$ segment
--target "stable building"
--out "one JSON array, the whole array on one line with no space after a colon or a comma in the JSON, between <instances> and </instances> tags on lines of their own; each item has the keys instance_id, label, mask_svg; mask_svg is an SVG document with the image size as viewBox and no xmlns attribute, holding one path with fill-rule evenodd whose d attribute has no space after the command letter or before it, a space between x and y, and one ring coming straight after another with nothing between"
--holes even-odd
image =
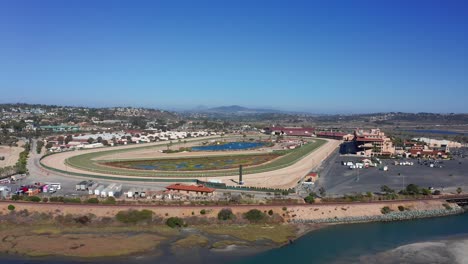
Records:
<instances>
[{"instance_id":1,"label":"stable building","mask_svg":"<svg viewBox=\"0 0 468 264\"><path fill-rule=\"evenodd\" d=\"M267 134L276 135L293 136L297 136L310 137L315 136L315 128L311 128L293 127L288 127L277 126L273 127L270 127L264 128L265 133Z\"/></svg>"},{"instance_id":2,"label":"stable building","mask_svg":"<svg viewBox=\"0 0 468 264\"><path fill-rule=\"evenodd\" d=\"M209 195L213 195L213 194L215 190L214 188L210 188L203 185L186 185L178 183L174 184L173 184L166 187L167 190L183 193L194 195L204 195L208 196Z\"/></svg>"}]
</instances>

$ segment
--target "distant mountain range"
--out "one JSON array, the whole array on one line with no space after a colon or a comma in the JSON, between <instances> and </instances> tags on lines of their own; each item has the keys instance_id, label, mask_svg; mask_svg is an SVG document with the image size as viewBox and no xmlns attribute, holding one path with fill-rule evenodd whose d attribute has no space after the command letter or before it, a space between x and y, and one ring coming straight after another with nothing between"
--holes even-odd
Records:
<instances>
[{"instance_id":1,"label":"distant mountain range","mask_svg":"<svg viewBox=\"0 0 468 264\"><path fill-rule=\"evenodd\" d=\"M232 105L230 106L223 106L205 109L204 112L219 113L236 113L240 114L241 113L246 113L244 114L251 113L253 114L258 113L278 113L283 111L271 109L265 109L249 108L237 105Z\"/></svg>"}]
</instances>

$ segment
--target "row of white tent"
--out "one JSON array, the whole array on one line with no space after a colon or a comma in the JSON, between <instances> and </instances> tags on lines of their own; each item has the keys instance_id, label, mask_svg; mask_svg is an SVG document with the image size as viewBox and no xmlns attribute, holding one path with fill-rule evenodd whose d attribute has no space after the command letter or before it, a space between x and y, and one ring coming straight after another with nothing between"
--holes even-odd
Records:
<instances>
[{"instance_id":1,"label":"row of white tent","mask_svg":"<svg viewBox=\"0 0 468 264\"><path fill-rule=\"evenodd\" d=\"M103 198L108 197L113 197L120 196L120 195L122 191L122 184L119 184L113 183L107 186L101 184L95 183L90 187L88 189L88 193L91 195L95 194L93 195L99 196Z\"/></svg>"}]
</instances>

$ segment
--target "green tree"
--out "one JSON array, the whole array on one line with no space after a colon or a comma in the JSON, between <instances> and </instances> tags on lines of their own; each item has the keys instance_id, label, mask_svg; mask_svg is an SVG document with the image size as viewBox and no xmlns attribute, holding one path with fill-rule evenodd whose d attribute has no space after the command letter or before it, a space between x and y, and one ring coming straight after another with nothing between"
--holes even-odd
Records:
<instances>
[{"instance_id":1,"label":"green tree","mask_svg":"<svg viewBox=\"0 0 468 264\"><path fill-rule=\"evenodd\" d=\"M418 186L414 184L409 184L406 188L406 192L411 195L415 195L420 194L420 190L419 186Z\"/></svg>"},{"instance_id":2,"label":"green tree","mask_svg":"<svg viewBox=\"0 0 468 264\"><path fill-rule=\"evenodd\" d=\"M90 198L86 200L86 203L94 204L98 204L99 202L100 201L96 198Z\"/></svg>"},{"instance_id":3,"label":"green tree","mask_svg":"<svg viewBox=\"0 0 468 264\"><path fill-rule=\"evenodd\" d=\"M309 204L315 203L315 196L311 194L308 195L308 196L304 198L304 201Z\"/></svg>"},{"instance_id":4,"label":"green tree","mask_svg":"<svg viewBox=\"0 0 468 264\"><path fill-rule=\"evenodd\" d=\"M381 211L382 214L387 214L393 211L387 206L386 206L382 208Z\"/></svg>"},{"instance_id":5,"label":"green tree","mask_svg":"<svg viewBox=\"0 0 468 264\"><path fill-rule=\"evenodd\" d=\"M422 194L425 195L431 195L432 194L430 190L426 188L422 188L421 191Z\"/></svg>"},{"instance_id":6,"label":"green tree","mask_svg":"<svg viewBox=\"0 0 468 264\"><path fill-rule=\"evenodd\" d=\"M382 185L381 188L380 188L382 192L389 193L394 193L395 191L386 185Z\"/></svg>"},{"instance_id":7,"label":"green tree","mask_svg":"<svg viewBox=\"0 0 468 264\"><path fill-rule=\"evenodd\" d=\"M459 186L456 190L456 191L459 195L462 191L462 188L460 187Z\"/></svg>"},{"instance_id":8,"label":"green tree","mask_svg":"<svg viewBox=\"0 0 468 264\"><path fill-rule=\"evenodd\" d=\"M266 215L261 211L257 209L252 209L250 210L244 214L244 218L250 221L251 222L259 222L265 219Z\"/></svg>"},{"instance_id":9,"label":"green tree","mask_svg":"<svg viewBox=\"0 0 468 264\"><path fill-rule=\"evenodd\" d=\"M218 214L218 219L221 220L230 220L234 218L234 214L233 214L231 209L227 208L223 208L225 209L221 209Z\"/></svg>"},{"instance_id":10,"label":"green tree","mask_svg":"<svg viewBox=\"0 0 468 264\"><path fill-rule=\"evenodd\" d=\"M184 226L184 222L181 218L175 217L171 217L167 219L166 223L169 227L174 228L179 228Z\"/></svg>"}]
</instances>

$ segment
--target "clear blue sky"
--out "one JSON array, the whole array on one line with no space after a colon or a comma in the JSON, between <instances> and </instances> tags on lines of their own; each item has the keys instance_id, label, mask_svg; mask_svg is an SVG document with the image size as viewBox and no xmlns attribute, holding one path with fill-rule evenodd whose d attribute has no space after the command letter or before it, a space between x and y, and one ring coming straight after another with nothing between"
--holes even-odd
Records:
<instances>
[{"instance_id":1,"label":"clear blue sky","mask_svg":"<svg viewBox=\"0 0 468 264\"><path fill-rule=\"evenodd\" d=\"M330 113L336 112L347 113L386 111L468 112L468 1L374 1L293 1L255 0L209 1L200 0L180 1L119 1L91 0L87 1L5 0L0 3L0 102L18 102L98 106L125 105L170 108L190 108L199 105L213 106L237 104L247 106Z\"/></svg>"}]
</instances>

